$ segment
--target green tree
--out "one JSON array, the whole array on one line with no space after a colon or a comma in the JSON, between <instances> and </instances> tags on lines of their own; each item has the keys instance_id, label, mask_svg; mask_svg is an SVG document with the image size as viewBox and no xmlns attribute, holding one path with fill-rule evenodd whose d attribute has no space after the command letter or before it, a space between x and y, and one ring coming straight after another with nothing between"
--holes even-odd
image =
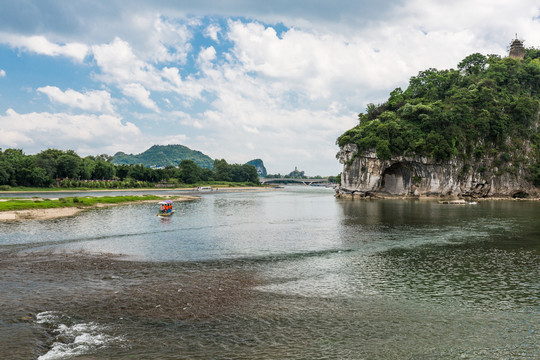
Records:
<instances>
[{"instance_id":1,"label":"green tree","mask_svg":"<svg viewBox=\"0 0 540 360\"><path fill-rule=\"evenodd\" d=\"M76 178L79 173L79 167L81 163L81 159L78 155L74 154L65 154L60 156L59 156L56 162L57 164L57 170L56 172L58 177L65 178Z\"/></svg>"},{"instance_id":2,"label":"green tree","mask_svg":"<svg viewBox=\"0 0 540 360\"><path fill-rule=\"evenodd\" d=\"M485 70L488 63L487 57L479 53L475 53L468 56L464 59L458 64L458 69L465 73L467 75L477 75Z\"/></svg>"},{"instance_id":3,"label":"green tree","mask_svg":"<svg viewBox=\"0 0 540 360\"><path fill-rule=\"evenodd\" d=\"M183 182L187 184L193 184L199 182L201 179L201 175L202 169L192 160L181 160L179 167L180 171L180 175L179 179Z\"/></svg>"},{"instance_id":4,"label":"green tree","mask_svg":"<svg viewBox=\"0 0 540 360\"><path fill-rule=\"evenodd\" d=\"M108 162L102 160L98 160L95 162L95 166L92 175L93 179L100 180L112 180L115 174L115 170L114 165Z\"/></svg>"},{"instance_id":5,"label":"green tree","mask_svg":"<svg viewBox=\"0 0 540 360\"><path fill-rule=\"evenodd\" d=\"M49 177L45 169L36 166L32 170L29 176L29 185L39 187L45 187L50 186L53 180L53 179Z\"/></svg>"},{"instance_id":6,"label":"green tree","mask_svg":"<svg viewBox=\"0 0 540 360\"><path fill-rule=\"evenodd\" d=\"M215 180L220 181L232 181L232 172L230 167L227 162L223 159L219 160L217 158L214 162L214 166Z\"/></svg>"},{"instance_id":7,"label":"green tree","mask_svg":"<svg viewBox=\"0 0 540 360\"><path fill-rule=\"evenodd\" d=\"M93 157L89 156L88 156L84 158L83 158L79 164L78 169L78 177L79 177L84 180L88 180L92 179L92 177L96 163Z\"/></svg>"},{"instance_id":8,"label":"green tree","mask_svg":"<svg viewBox=\"0 0 540 360\"><path fill-rule=\"evenodd\" d=\"M128 176L130 169L128 165L123 164L116 167L116 176L122 181Z\"/></svg>"},{"instance_id":9,"label":"green tree","mask_svg":"<svg viewBox=\"0 0 540 360\"><path fill-rule=\"evenodd\" d=\"M53 179L57 177L57 160L60 156L65 155L63 151L56 149L48 149L41 152L36 155L36 165L46 170L48 176Z\"/></svg>"}]
</instances>

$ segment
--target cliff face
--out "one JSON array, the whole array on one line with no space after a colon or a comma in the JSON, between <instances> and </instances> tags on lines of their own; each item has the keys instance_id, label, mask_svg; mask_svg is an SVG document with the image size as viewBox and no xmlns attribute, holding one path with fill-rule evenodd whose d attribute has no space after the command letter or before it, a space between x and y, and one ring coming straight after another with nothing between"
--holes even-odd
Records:
<instances>
[{"instance_id":1,"label":"cliff face","mask_svg":"<svg viewBox=\"0 0 540 360\"><path fill-rule=\"evenodd\" d=\"M256 169L259 177L266 177L267 175L267 171L262 160L260 159L255 159L245 163L248 165L253 165Z\"/></svg>"},{"instance_id":2,"label":"cliff face","mask_svg":"<svg viewBox=\"0 0 540 360\"><path fill-rule=\"evenodd\" d=\"M342 184L337 191L337 197L384 197L391 196L410 197L429 196L472 197L476 198L485 197L536 197L540 195L539 189L526 180L526 172L523 165L510 167L511 171L497 168L494 159L484 158L474 162L469 162L469 166L457 159L438 163L428 157L412 156L402 156L394 157L389 160L379 160L374 151L358 154L357 146L353 144L347 144L339 149L338 158L344 167L341 179Z\"/></svg>"}]
</instances>

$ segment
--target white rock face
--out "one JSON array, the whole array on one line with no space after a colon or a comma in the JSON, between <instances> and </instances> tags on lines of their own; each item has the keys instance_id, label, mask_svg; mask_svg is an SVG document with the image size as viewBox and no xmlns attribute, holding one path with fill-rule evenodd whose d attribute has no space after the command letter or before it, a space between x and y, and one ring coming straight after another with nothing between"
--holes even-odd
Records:
<instances>
[{"instance_id":1,"label":"white rock face","mask_svg":"<svg viewBox=\"0 0 540 360\"><path fill-rule=\"evenodd\" d=\"M403 197L433 196L458 197L539 197L540 189L534 186L525 177L526 172L524 164L513 168L511 163L504 165L515 170L511 172L503 171L494 166L494 159L483 159L476 161L469 160L470 166L466 166L464 162L457 159L438 163L431 158L416 156L401 156L386 160L380 160L373 151L358 154L356 144L348 144L341 148L338 154L339 161L344 165L341 179L342 183L337 192L337 196L356 196L360 197L371 196L399 196Z\"/></svg>"}]
</instances>

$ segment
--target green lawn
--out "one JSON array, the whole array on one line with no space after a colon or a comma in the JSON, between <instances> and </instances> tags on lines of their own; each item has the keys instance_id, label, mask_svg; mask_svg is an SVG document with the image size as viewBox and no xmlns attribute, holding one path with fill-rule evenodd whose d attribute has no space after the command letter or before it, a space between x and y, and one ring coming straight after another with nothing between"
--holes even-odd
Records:
<instances>
[{"instance_id":1,"label":"green lawn","mask_svg":"<svg viewBox=\"0 0 540 360\"><path fill-rule=\"evenodd\" d=\"M68 197L60 198L56 200L35 198L29 199L25 199L17 198L4 201L0 201L0 211L20 210L31 209L62 208L65 207L89 207L99 203L104 204L115 204L129 202L133 202L149 200L154 200L158 201L163 199L162 197L151 195L144 195L142 196L115 196L93 197Z\"/></svg>"}]
</instances>

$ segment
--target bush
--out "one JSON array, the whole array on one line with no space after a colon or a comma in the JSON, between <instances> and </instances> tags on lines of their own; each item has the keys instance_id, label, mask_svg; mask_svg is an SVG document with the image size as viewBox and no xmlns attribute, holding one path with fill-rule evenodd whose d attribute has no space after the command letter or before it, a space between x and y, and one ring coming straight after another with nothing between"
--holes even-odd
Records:
<instances>
[{"instance_id":1,"label":"bush","mask_svg":"<svg viewBox=\"0 0 540 360\"><path fill-rule=\"evenodd\" d=\"M8 191L12 188L8 185L0 185L0 191Z\"/></svg>"},{"instance_id":2,"label":"bush","mask_svg":"<svg viewBox=\"0 0 540 360\"><path fill-rule=\"evenodd\" d=\"M389 160L391 157L391 153L389 149L389 141L387 140L381 140L377 142L376 148L376 152L378 157L383 160Z\"/></svg>"}]
</instances>

